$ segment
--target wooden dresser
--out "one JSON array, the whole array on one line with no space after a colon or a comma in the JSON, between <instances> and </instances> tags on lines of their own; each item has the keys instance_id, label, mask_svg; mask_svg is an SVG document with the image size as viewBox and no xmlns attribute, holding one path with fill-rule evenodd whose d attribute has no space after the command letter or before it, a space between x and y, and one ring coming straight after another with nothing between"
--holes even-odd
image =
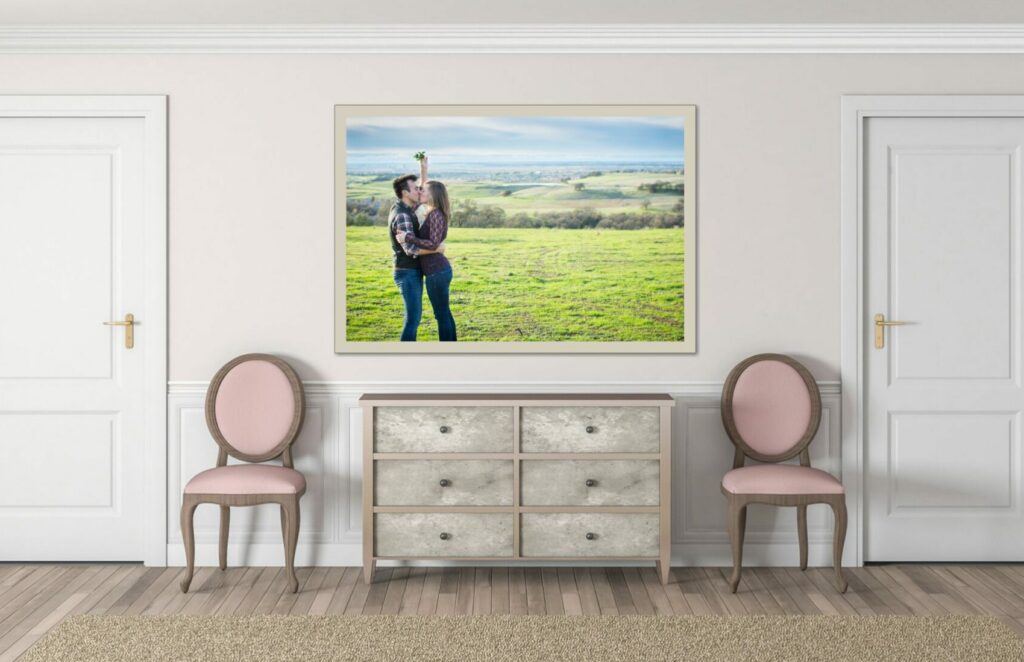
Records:
<instances>
[{"instance_id":1,"label":"wooden dresser","mask_svg":"<svg viewBox=\"0 0 1024 662\"><path fill-rule=\"evenodd\" d=\"M663 394L593 395L391 395L363 395L363 557L365 582L371 582L378 559L503 561L630 560L656 562L659 578L666 583L670 566L671 426L672 397Z\"/></svg>"}]
</instances>

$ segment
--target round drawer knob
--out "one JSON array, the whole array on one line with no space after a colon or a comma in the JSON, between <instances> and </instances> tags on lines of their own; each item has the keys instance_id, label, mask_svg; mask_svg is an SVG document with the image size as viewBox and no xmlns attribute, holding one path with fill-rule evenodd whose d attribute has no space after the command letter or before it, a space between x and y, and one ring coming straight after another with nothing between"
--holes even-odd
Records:
<instances>
[{"instance_id":1,"label":"round drawer knob","mask_svg":"<svg viewBox=\"0 0 1024 662\"><path fill-rule=\"evenodd\" d=\"M587 434L593 434L596 430L597 429L593 426L589 425L585 427Z\"/></svg>"},{"instance_id":2,"label":"round drawer knob","mask_svg":"<svg viewBox=\"0 0 1024 662\"><path fill-rule=\"evenodd\" d=\"M593 479L587 479L584 484L588 487L593 487L597 485L597 481Z\"/></svg>"},{"instance_id":3,"label":"round drawer knob","mask_svg":"<svg viewBox=\"0 0 1024 662\"><path fill-rule=\"evenodd\" d=\"M446 425L442 425L441 427L440 425L440 432L442 433L446 433L450 432L450 428Z\"/></svg>"},{"instance_id":4,"label":"round drawer knob","mask_svg":"<svg viewBox=\"0 0 1024 662\"><path fill-rule=\"evenodd\" d=\"M440 539L444 541L449 540L451 535L445 532L440 533Z\"/></svg>"},{"instance_id":5,"label":"round drawer knob","mask_svg":"<svg viewBox=\"0 0 1024 662\"><path fill-rule=\"evenodd\" d=\"M595 540L597 537L596 533L588 532L585 536L587 540Z\"/></svg>"},{"instance_id":6,"label":"round drawer knob","mask_svg":"<svg viewBox=\"0 0 1024 662\"><path fill-rule=\"evenodd\" d=\"M440 481L440 485L442 488L447 487L451 484L449 480L447 479L441 479Z\"/></svg>"}]
</instances>

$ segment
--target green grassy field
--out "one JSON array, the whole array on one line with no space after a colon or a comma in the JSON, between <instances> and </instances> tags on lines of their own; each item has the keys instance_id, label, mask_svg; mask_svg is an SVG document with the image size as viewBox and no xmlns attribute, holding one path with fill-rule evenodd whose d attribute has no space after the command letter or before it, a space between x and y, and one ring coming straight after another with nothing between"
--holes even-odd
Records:
<instances>
[{"instance_id":1,"label":"green grassy field","mask_svg":"<svg viewBox=\"0 0 1024 662\"><path fill-rule=\"evenodd\" d=\"M636 230L490 229L454 228L449 233L445 251L454 268L450 302L461 341L683 341L683 232L681 228ZM392 278L391 252L386 227L346 227L347 341L398 341L402 327L403 303ZM420 341L437 341L437 330L425 292L424 311L418 337Z\"/></svg>"},{"instance_id":2,"label":"green grassy field","mask_svg":"<svg viewBox=\"0 0 1024 662\"><path fill-rule=\"evenodd\" d=\"M679 193L654 193L638 190L641 184L662 181L677 185L683 182L683 175L674 173L624 172L572 179L567 182L511 182L476 180L470 181L451 180L445 182L452 200L471 200L477 204L499 207L509 214L521 213L565 211L585 206L596 210L614 213L641 213L645 199L651 210L670 210L681 197ZM374 177L365 175L348 175L346 197L351 200L374 198L388 200L394 198L390 180L376 182ZM576 182L584 185L582 190L576 191L573 186Z\"/></svg>"}]
</instances>

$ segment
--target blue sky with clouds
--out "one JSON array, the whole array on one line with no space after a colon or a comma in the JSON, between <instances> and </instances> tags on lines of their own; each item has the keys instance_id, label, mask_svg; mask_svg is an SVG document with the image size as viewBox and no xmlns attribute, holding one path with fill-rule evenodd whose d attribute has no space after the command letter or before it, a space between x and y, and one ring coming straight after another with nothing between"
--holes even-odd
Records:
<instances>
[{"instance_id":1,"label":"blue sky with clouds","mask_svg":"<svg viewBox=\"0 0 1024 662\"><path fill-rule=\"evenodd\" d=\"M406 161L416 151L425 150L433 160L536 162L578 160L601 162L655 161L682 164L684 134L682 117L570 117L566 116L410 117L347 117L347 154L350 165L359 162L369 163L398 158Z\"/></svg>"}]
</instances>

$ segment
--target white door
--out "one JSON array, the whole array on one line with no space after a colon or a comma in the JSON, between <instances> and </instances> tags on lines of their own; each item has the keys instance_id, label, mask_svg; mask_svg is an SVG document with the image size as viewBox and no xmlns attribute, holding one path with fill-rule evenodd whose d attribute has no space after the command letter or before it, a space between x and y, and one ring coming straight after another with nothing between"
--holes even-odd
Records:
<instances>
[{"instance_id":1,"label":"white door","mask_svg":"<svg viewBox=\"0 0 1024 662\"><path fill-rule=\"evenodd\" d=\"M1022 211L1024 117L874 117L867 120L864 144L866 283L864 356L867 416L865 447L865 561L1024 561L1024 520L1022 484L1021 413L1024 403L1021 379ZM884 328L884 348L875 348L875 314L907 325Z\"/></svg>"},{"instance_id":2,"label":"white door","mask_svg":"<svg viewBox=\"0 0 1024 662\"><path fill-rule=\"evenodd\" d=\"M164 237L147 236L147 210L164 191L148 190L154 154L148 154L146 117L18 116L17 111L0 116L0 468L0 560L125 561L146 560L147 508L152 506L147 488L147 415L146 395L163 376L151 368L165 356L164 312L147 297L147 288L164 288L166 282L146 283L157 271L147 269L148 241L164 245ZM133 314L136 326L108 326L103 323L122 321ZM126 347L130 329L135 346Z\"/></svg>"}]
</instances>

